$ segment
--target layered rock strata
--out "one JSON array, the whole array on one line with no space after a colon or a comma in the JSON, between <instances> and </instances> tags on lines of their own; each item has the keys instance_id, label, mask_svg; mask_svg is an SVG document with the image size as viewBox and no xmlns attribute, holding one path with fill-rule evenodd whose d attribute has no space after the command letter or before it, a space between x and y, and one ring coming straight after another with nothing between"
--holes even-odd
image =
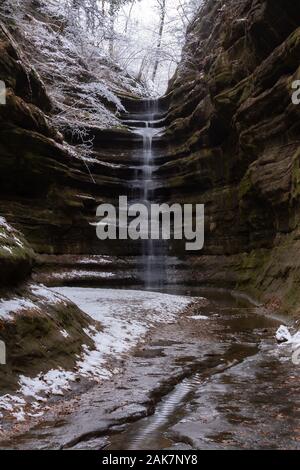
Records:
<instances>
[{"instance_id":1,"label":"layered rock strata","mask_svg":"<svg viewBox=\"0 0 300 470\"><path fill-rule=\"evenodd\" d=\"M189 28L182 61L169 88L170 109L167 118L169 124L165 139L168 146L168 160L156 172L162 182L161 197L173 201L206 203L206 240L204 252L188 258L193 267L188 276L189 282L244 290L263 300L292 311L297 311L299 304L299 169L300 107L292 103L292 83L300 77L300 5L292 0L256 0L228 1L208 0Z\"/></svg>"}]
</instances>

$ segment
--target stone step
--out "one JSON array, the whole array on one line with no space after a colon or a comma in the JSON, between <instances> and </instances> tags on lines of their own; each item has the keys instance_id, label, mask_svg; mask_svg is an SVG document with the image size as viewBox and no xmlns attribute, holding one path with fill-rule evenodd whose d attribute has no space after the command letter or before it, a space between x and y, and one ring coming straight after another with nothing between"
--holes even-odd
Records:
<instances>
[{"instance_id":1,"label":"stone step","mask_svg":"<svg viewBox=\"0 0 300 470\"><path fill-rule=\"evenodd\" d=\"M131 286L141 286L144 282L144 276L145 266L148 260L140 256L124 257L125 258L98 255L92 256L86 256L64 255L59 256L51 255L39 255L32 277L35 282L41 283L49 287L60 286L64 285L71 286L96 286L100 287ZM175 274L181 269L185 270L184 266L181 261L174 257L152 257L150 260L151 266L155 272L160 271L163 278L167 279L169 284L174 278ZM166 271L168 275L163 275Z\"/></svg>"}]
</instances>

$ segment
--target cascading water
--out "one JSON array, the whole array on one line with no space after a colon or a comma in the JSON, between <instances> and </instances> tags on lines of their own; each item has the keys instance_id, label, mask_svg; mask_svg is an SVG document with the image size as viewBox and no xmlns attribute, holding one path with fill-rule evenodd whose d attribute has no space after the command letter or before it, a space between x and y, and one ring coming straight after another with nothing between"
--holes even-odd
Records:
<instances>
[{"instance_id":1,"label":"cascading water","mask_svg":"<svg viewBox=\"0 0 300 470\"><path fill-rule=\"evenodd\" d=\"M148 207L149 213L149 227L151 227L151 204L155 202L155 179L153 174L156 167L155 162L155 152L153 146L153 142L154 138L159 136L164 128L159 127L160 119L160 114L157 100L150 100L145 102L145 108L144 113L139 116L139 120L132 122L132 128L133 132L142 137L142 141L143 145L141 155L142 165L140 169L139 177L135 182L134 192L136 195L137 202L143 203ZM165 280L165 254L166 250L165 243L161 240L154 240L150 237L146 240L142 240L142 280L146 289L152 289L161 287Z\"/></svg>"},{"instance_id":2,"label":"cascading water","mask_svg":"<svg viewBox=\"0 0 300 470\"><path fill-rule=\"evenodd\" d=\"M143 164L142 179L143 185L141 188L141 198L150 211L151 202L151 198L149 199L150 194L153 189L153 155L152 144L154 132L155 130L149 126L149 122L146 120L143 132ZM154 279L153 275L154 249L154 242L150 237L149 240L143 240L143 254L144 275L145 287L149 288L153 287Z\"/></svg>"}]
</instances>

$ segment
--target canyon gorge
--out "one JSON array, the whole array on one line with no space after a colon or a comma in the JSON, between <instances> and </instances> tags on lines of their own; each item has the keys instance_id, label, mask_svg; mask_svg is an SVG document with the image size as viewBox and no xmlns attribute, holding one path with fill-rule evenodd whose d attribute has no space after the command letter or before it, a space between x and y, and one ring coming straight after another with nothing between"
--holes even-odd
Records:
<instances>
[{"instance_id":1,"label":"canyon gorge","mask_svg":"<svg viewBox=\"0 0 300 470\"><path fill-rule=\"evenodd\" d=\"M101 63L101 81L109 84L115 96L94 94L111 123L98 123L92 108L82 105L82 97L100 77L88 68L77 52L67 53L66 79L58 71L61 51L49 44L50 66L45 60L47 44L37 45L28 32L38 21L57 34L67 28L61 17L46 18L41 10L42 1L24 1L26 31L3 12L0 23L0 78L6 85L6 105L0 105L0 338L6 344L7 364L0 367L0 413L7 420L0 429L4 448L86 448L90 449L165 448L299 448L299 418L297 414L299 375L286 350L279 353L274 334L282 322L297 328L300 312L300 145L300 106L292 103L293 83L300 79L300 4L293 0L206 0L189 25L181 60L164 96L148 97L143 84L112 63ZM134 202L205 205L205 241L203 251L188 252L181 240L160 241L98 240L95 227L97 207L101 204L118 204L120 194ZM112 322L90 313L95 307L84 308L86 293L103 309L117 302L123 330L132 313L133 355L129 355L130 334L124 336L119 356L111 358L108 377L97 375L98 384L77 358L97 348L97 338ZM55 409L64 410L59 397L48 408L53 423L50 430L39 426L39 412L32 413L32 395L21 404L4 397L17 397L27 384L25 377L46 377L50 370L85 371L61 395L67 394L71 412L59 426ZM66 112L63 128L57 125L66 108L55 105L49 89L63 94L63 105L72 107L79 122L75 124ZM9 412L16 406L19 419L21 434ZM149 341L138 345L139 328ZM149 315L150 334L141 321Z\"/></svg>"}]
</instances>

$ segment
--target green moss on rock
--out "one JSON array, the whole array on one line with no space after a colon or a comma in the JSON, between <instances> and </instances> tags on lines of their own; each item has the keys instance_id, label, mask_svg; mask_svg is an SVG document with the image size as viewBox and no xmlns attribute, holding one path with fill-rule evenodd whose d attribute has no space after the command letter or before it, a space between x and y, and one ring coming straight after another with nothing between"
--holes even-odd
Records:
<instances>
[{"instance_id":1,"label":"green moss on rock","mask_svg":"<svg viewBox=\"0 0 300 470\"><path fill-rule=\"evenodd\" d=\"M5 219L1 217L0 220L0 283L4 285L15 284L25 279L30 272L32 268L34 257L34 252L21 233L10 226Z\"/></svg>"}]
</instances>

